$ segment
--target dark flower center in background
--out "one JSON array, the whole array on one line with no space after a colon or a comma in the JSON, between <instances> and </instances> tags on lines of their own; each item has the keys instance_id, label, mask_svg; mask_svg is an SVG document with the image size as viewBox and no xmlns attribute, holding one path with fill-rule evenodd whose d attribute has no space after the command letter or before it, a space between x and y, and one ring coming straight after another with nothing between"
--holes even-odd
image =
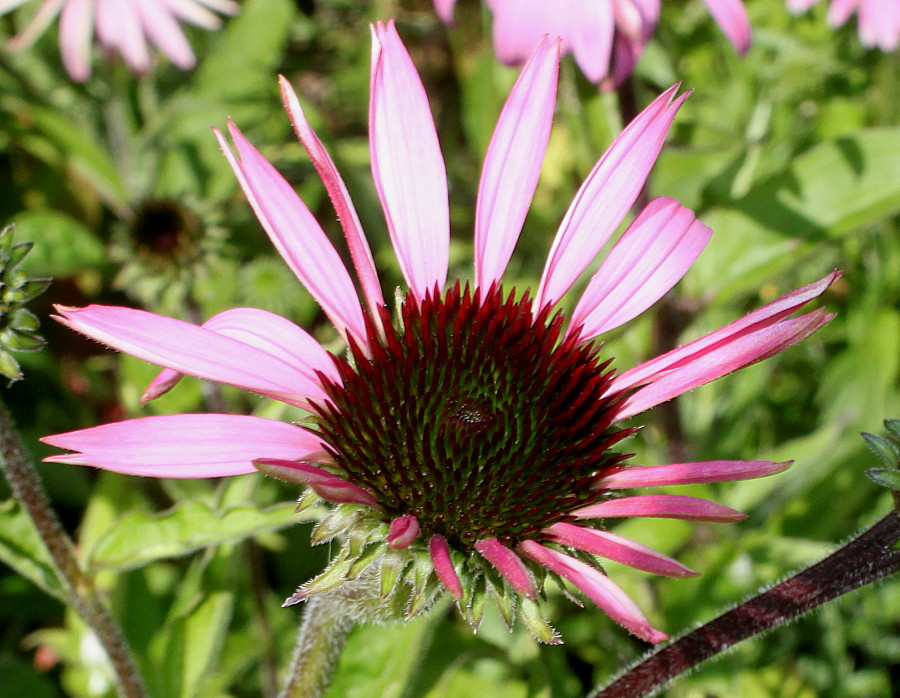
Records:
<instances>
[{"instance_id":1,"label":"dark flower center in background","mask_svg":"<svg viewBox=\"0 0 900 698\"><path fill-rule=\"evenodd\" d=\"M198 218L189 210L175 201L169 200L146 201L137 212L132 229L132 238L135 249L144 260L156 266L169 266L187 261L196 251L201 234L201 227Z\"/></svg>"},{"instance_id":2,"label":"dark flower center in background","mask_svg":"<svg viewBox=\"0 0 900 698\"><path fill-rule=\"evenodd\" d=\"M325 381L329 404L319 406L319 428L340 476L373 493L389 517L413 514L426 534L442 534L453 544L467 546L480 539L497 538L509 546L534 536L551 524L568 519L568 512L598 500L604 495L590 486L596 478L628 457L609 449L633 430L611 429L616 402L603 396L614 371L598 359L598 347L563 338L564 317L545 308L534 315L531 301L491 288L482 300L457 284L442 297L438 292L428 294L421 304L409 296L400 308L400 328L392 327L385 316L385 338L381 340L370 322L371 357L351 341L353 364L337 358L343 385Z\"/></svg>"}]
</instances>

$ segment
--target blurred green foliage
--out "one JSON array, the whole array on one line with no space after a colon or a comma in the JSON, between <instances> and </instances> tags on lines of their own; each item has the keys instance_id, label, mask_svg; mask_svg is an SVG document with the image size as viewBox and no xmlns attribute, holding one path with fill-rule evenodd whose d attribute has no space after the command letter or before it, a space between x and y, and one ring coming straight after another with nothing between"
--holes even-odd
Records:
<instances>
[{"instance_id":1,"label":"blurred green foliage","mask_svg":"<svg viewBox=\"0 0 900 698\"><path fill-rule=\"evenodd\" d=\"M797 461L786 474L760 481L679 488L745 510L750 518L731 526L663 521L625 521L615 529L703 571L698 579L664 580L610 562L608 571L668 633L690 628L826 552L889 510L891 495L864 476L876 461L857 434L899 414L900 278L900 66L896 56L861 49L852 23L837 32L826 27L824 3L800 18L787 13L781 0L747 0L756 42L744 59L738 58L699 2L664 2L661 24L632 83L641 106L678 79L695 91L681 111L651 180L652 194L678 197L715 230L713 241L683 282L659 308L609 336L604 350L625 368L653 354L658 323L672 319L682 340L691 339L838 267L845 275L823 299L837 319L811 338L786 353L679 398L682 449L697 459L760 458ZM302 324L327 344L337 339L321 312L280 262L248 207L208 128L232 118L294 185L340 248L340 229L310 162L293 138L278 100L276 73L289 77L348 184L371 242L386 291L401 283L367 165L368 21L394 16L427 87L448 165L453 229L451 275L470 277L475 193L481 159L515 71L498 65L491 50L488 17L474 1L460 3L456 30L440 25L428 0L248 0L220 33L190 32L201 65L185 74L163 62L146 79L136 80L121 65L100 64L86 85L72 84L61 69L52 31L30 51L0 60L0 222L17 224L17 239L36 243L23 267L33 276L54 276L57 282L33 306L50 346L20 359L27 377L4 394L37 461L50 452L37 437L132 416L218 409L296 420L293 409L186 378L168 397L141 409L138 398L156 369L104 350L47 321L51 303L139 305L196 322L227 308L248 305L276 311ZM224 481L148 481L57 464L40 470L51 495L134 648L155 698L269 695L290 652L300 609L279 607L282 600L321 569L330 550L309 546L309 525L290 514L294 489L253 475ZM329 696L578 697L641 655L646 648L591 606L581 609L552 594L547 615L565 638L563 647L538 646L521 626L513 634L491 613L475 637L452 610L397 627L357 627L341 660ZM666 696L889 698L900 681L900 581L894 579L852 595L799 622L743 644L668 688ZM76 616L63 608L42 550L15 504L7 499L0 511L0 696L112 696L113 685L98 645ZM621 126L615 94L600 94L565 60L556 123L534 205L506 279L520 287L536 284L552 237L580 181ZM133 235L136 214L147 201L180 201L216 243L186 275L142 264ZM637 463L666 463L674 444L653 412L633 444Z\"/></svg>"}]
</instances>

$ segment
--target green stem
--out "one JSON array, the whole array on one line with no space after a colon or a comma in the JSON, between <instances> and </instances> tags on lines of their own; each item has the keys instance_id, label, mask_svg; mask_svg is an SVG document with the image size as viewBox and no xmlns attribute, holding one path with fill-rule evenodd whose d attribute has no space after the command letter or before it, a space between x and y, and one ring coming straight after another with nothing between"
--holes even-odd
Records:
<instances>
[{"instance_id":1,"label":"green stem","mask_svg":"<svg viewBox=\"0 0 900 698\"><path fill-rule=\"evenodd\" d=\"M323 695L331 678L331 674L349 633L353 626L353 621L344 613L342 608L345 602L341 598L325 597L314 597L307 602L292 659L287 683L279 698L318 698Z\"/></svg>"},{"instance_id":2,"label":"green stem","mask_svg":"<svg viewBox=\"0 0 900 698\"><path fill-rule=\"evenodd\" d=\"M142 698L146 696L138 670L122 632L108 611L90 576L85 573L78 562L72 542L62 527L52 508L4 404L0 400L0 464L16 496L31 519L54 563L56 572L73 608L94 632L105 650L113 668L119 694L125 698Z\"/></svg>"},{"instance_id":3,"label":"green stem","mask_svg":"<svg viewBox=\"0 0 900 698\"><path fill-rule=\"evenodd\" d=\"M625 672L604 689L594 694L591 698L640 698L654 694L674 678L743 640L783 624L833 599L900 571L900 550L896 549L900 534L900 513L895 511L826 558L741 604L699 628L677 639L649 656Z\"/></svg>"}]
</instances>

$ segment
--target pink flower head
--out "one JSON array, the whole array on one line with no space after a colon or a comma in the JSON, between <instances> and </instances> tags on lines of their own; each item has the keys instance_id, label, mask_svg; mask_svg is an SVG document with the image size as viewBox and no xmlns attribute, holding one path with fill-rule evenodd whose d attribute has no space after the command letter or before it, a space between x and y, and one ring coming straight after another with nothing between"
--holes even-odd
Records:
<instances>
[{"instance_id":1,"label":"pink flower head","mask_svg":"<svg viewBox=\"0 0 900 698\"><path fill-rule=\"evenodd\" d=\"M878 48L886 52L892 51L900 45L900 3L896 0L831 0L828 11L828 22L833 28L843 25L855 11L858 15L858 31L861 42L866 48ZM822 0L787 0L787 6L792 12L801 13Z\"/></svg>"},{"instance_id":2,"label":"pink flower head","mask_svg":"<svg viewBox=\"0 0 900 698\"><path fill-rule=\"evenodd\" d=\"M443 586L476 628L490 592L511 624L515 609L540 640L558 642L535 603L548 580L576 587L632 633L654 643L666 638L592 561L594 555L658 574L681 577L695 572L643 544L603 530L601 521L624 517L661 517L720 522L741 520L743 514L710 501L679 494L619 495L625 489L755 478L779 472L789 464L764 461L710 461L645 466L627 463L617 444L635 430L616 423L780 351L808 336L831 318L822 310L792 316L836 280L837 273L801 288L704 337L618 374L601 357L597 337L640 315L677 283L704 248L712 232L674 199L656 198L631 223L586 285L569 317L560 302L616 231L636 200L685 96L669 88L623 130L584 181L555 235L538 289L523 295L501 285L537 185L554 111L561 44L544 37L524 67L501 113L483 166L475 217L474 283L448 282L449 219L444 164L423 85L392 23L373 28L370 128L372 169L391 240L408 288L394 322L384 300L369 247L341 175L311 128L289 83L281 79L285 107L339 214L362 295L320 226L290 185L230 123L234 151L220 132L215 132L259 220L291 269L315 297L348 345L349 359L331 355L297 325L270 313L246 308L227 311L199 326L137 310L113 307L59 308L61 322L105 344L165 367L144 397L159 398L185 374L233 385L310 410L312 426L297 426L257 417L203 414L150 417L47 437L44 442L73 452L47 459L157 477L211 477L260 471L308 487L307 496L335 503L317 539L349 527L332 571L303 585L288 603L328 591L367 567L381 568L383 593L408 593L409 615L424 609Z\"/></svg>"},{"instance_id":3,"label":"pink flower head","mask_svg":"<svg viewBox=\"0 0 900 698\"><path fill-rule=\"evenodd\" d=\"M78 82L85 82L91 75L90 50L92 36L96 33L97 40L105 51L119 54L134 73L143 74L150 70L151 59L150 45L154 45L182 70L192 69L197 61L178 22L182 20L206 29L215 30L221 26L221 20L213 11L225 14L236 14L240 7L232 0L42 0L26 28L9 42L8 48L15 51L29 47L59 14L60 18L59 41L63 62L70 76ZM24 4L31 0L0 0L0 15Z\"/></svg>"},{"instance_id":4,"label":"pink flower head","mask_svg":"<svg viewBox=\"0 0 900 698\"><path fill-rule=\"evenodd\" d=\"M589 80L607 87L617 85L630 75L646 44L654 33L660 14L660 0L612 0L608 2L593 0L560 0L554 3L543 0L484 0L494 14L493 27L494 46L499 60L510 65L520 65L527 59L536 43L545 34L562 37L562 53L571 53ZM705 0L711 14L738 52L742 54L749 48L751 37L749 21L741 0ZM435 0L434 5L439 16L446 24L452 24L456 0Z\"/></svg>"}]
</instances>

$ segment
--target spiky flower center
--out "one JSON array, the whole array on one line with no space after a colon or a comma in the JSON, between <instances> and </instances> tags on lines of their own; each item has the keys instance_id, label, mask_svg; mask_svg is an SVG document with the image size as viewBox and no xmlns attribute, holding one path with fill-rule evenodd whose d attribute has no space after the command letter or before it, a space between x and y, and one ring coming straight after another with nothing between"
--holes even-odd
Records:
<instances>
[{"instance_id":1,"label":"spiky flower center","mask_svg":"<svg viewBox=\"0 0 900 698\"><path fill-rule=\"evenodd\" d=\"M443 534L456 547L467 547L479 539L497 538L508 545L533 537L550 524L567 519L569 512L602 496L591 484L625 457L609 449L631 430L613 430L614 400L604 396L613 372L598 357L598 348L563 336L564 317L546 308L534 313L531 301L493 288L479 297L457 284L442 296L435 291L420 302L409 296L401 306L399 329L385 320L383 338L371 324L368 354L351 341L352 361L337 360L343 385L326 380L327 404L318 406L319 428L339 474L375 495L388 517L416 515L424 534Z\"/></svg>"}]
</instances>

